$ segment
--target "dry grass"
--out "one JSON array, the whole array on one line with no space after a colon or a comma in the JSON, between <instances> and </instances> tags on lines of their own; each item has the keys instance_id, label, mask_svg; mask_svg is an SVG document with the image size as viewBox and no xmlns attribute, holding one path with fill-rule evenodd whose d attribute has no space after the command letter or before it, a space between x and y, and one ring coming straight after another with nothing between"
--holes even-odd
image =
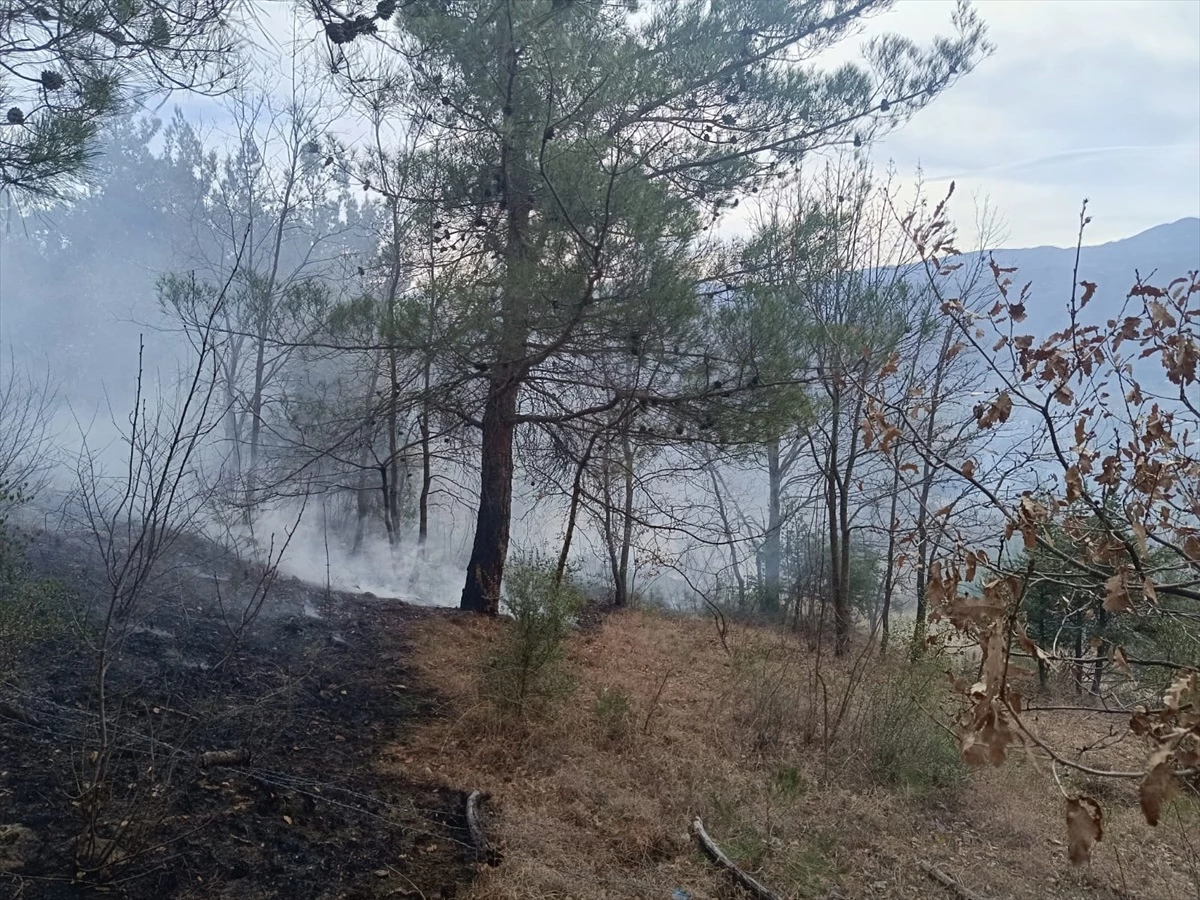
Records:
<instances>
[{"instance_id":1,"label":"dry grass","mask_svg":"<svg viewBox=\"0 0 1200 900\"><path fill-rule=\"evenodd\" d=\"M789 898L950 898L916 866L921 859L937 865L983 895L995 898L1082 898L1195 899L1200 886L1187 861L1186 837L1200 850L1200 825L1195 806L1181 805L1158 830L1141 823L1133 785L1104 786L1108 827L1091 866L1073 870L1065 860L1062 800L1046 767L1019 757L1000 770L971 773L961 789L942 795L880 787L869 778L862 718L854 707L829 753L822 753L824 695L813 679L812 653L775 634L744 627L732 635L730 656L707 621L626 611L570 639L567 660L578 687L549 717L533 722L502 721L481 698L476 672L505 625L457 616L430 618L416 637L417 665L447 701L441 715L416 733L384 762L459 787L489 790L493 796L491 828L503 847L504 863L484 871L469 896L478 900L669 898L678 887L697 900L735 897L735 890L692 848L687 825L697 813L730 854ZM1036 726L1086 742L1065 715L1042 713ZM867 698L897 675L871 665L861 671ZM822 673L835 699L852 672L825 664ZM615 696L628 699L628 727L616 729L611 721ZM1137 748L1088 751L1096 765ZM1084 715L1083 731L1124 724Z\"/></svg>"}]
</instances>

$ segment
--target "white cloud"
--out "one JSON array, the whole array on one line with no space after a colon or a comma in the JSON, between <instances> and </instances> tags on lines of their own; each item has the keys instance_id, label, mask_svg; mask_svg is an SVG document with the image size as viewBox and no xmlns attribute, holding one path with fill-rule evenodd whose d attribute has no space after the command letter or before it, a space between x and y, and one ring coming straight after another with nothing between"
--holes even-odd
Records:
<instances>
[{"instance_id":1,"label":"white cloud","mask_svg":"<svg viewBox=\"0 0 1200 900\"><path fill-rule=\"evenodd\" d=\"M877 161L894 160L902 175L922 165L928 180L956 178L963 195L983 193L1007 223L1013 245L1073 244L1080 202L1089 196L1094 219L1087 242L1098 243L1129 235L1161 223L1200 214L1200 4L1170 0L1137 3L1130 0L1060 0L1052 3L1021 0L979 0L977 7L997 48L995 54L901 130L876 146ZM874 21L867 33L893 29L918 39L947 28L953 0L908 0Z\"/></svg>"}]
</instances>

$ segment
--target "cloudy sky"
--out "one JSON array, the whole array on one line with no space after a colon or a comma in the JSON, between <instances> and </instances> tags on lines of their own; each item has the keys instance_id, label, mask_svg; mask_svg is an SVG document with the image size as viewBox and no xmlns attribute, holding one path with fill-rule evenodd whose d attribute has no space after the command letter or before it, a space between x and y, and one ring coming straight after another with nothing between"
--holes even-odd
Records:
<instances>
[{"instance_id":1,"label":"cloudy sky","mask_svg":"<svg viewBox=\"0 0 1200 900\"><path fill-rule=\"evenodd\" d=\"M1007 246L1074 245L1081 201L1088 197L1093 220L1084 241L1092 245L1128 236L1156 225L1200 214L1200 2L1196 0L975 0L996 49L993 55L904 127L879 143L873 153L878 164L895 163L899 179L914 180L919 168L934 195L952 179L958 184L954 214L962 224L974 218L975 206L986 202L998 216ZM899 0L891 10L870 20L863 35L836 54L854 55L856 46L878 31L894 31L922 40L947 30L955 0ZM260 45L259 57L290 57L293 41L311 46L319 30L303 10L277 0L258 0L262 16L252 39ZM221 114L208 107L204 117L219 122ZM192 101L183 103L190 113L205 107Z\"/></svg>"},{"instance_id":2,"label":"cloudy sky","mask_svg":"<svg viewBox=\"0 0 1200 900\"><path fill-rule=\"evenodd\" d=\"M1007 226L1007 246L1073 245L1081 200L1089 197L1093 221L1085 239L1090 245L1124 237L1158 224L1200 214L1200 3L1195 0L976 0L997 50L981 66L875 149L878 161L894 160L902 176L922 167L927 179L957 179L960 215L975 196L988 199ZM903 0L871 23L870 30L896 31L917 38L934 34L949 18L954 0Z\"/></svg>"}]
</instances>

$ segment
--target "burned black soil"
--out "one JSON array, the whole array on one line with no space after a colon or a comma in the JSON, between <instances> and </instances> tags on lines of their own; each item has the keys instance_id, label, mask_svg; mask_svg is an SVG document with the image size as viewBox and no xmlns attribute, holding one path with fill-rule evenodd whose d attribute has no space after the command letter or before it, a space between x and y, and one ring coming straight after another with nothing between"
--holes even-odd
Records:
<instances>
[{"instance_id":1,"label":"burned black soil","mask_svg":"<svg viewBox=\"0 0 1200 900\"><path fill-rule=\"evenodd\" d=\"M177 545L149 600L123 626L127 634L107 679L111 765L99 802L94 839L80 844L90 798L80 795L100 740L95 652L96 610L83 614L78 605L102 592L93 559L81 537L39 537L31 553L37 570L62 579L77 600L61 633L28 648L23 666L0 690L0 895L34 900L101 896L134 898L294 898L298 900L454 897L473 879L476 865L465 822L465 793L378 771L380 754L435 708L435 697L405 668L409 627L418 617L452 614L383 599L332 592L284 577L276 582L261 613L237 642L232 635L257 578L250 568L202 541L190 539ZM208 751L231 751L220 765L202 756Z\"/></svg>"}]
</instances>

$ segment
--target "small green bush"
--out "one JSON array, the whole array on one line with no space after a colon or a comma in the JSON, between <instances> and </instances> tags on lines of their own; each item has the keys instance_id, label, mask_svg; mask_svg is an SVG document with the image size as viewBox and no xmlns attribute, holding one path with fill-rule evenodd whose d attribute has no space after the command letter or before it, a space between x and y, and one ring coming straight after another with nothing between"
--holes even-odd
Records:
<instances>
[{"instance_id":1,"label":"small green bush","mask_svg":"<svg viewBox=\"0 0 1200 900\"><path fill-rule=\"evenodd\" d=\"M943 798L954 794L965 783L966 771L957 742L941 725L929 717L938 712L944 692L944 676L935 659L927 658L911 664L896 673L882 673L863 685L858 705L857 740L864 757L867 776L874 782L917 795L936 793Z\"/></svg>"},{"instance_id":2,"label":"small green bush","mask_svg":"<svg viewBox=\"0 0 1200 900\"><path fill-rule=\"evenodd\" d=\"M24 570L25 552L29 540L11 522L11 512L28 500L21 491L0 480L0 680L12 675L21 657L31 644L57 633L65 627L64 592L55 581L31 578Z\"/></svg>"},{"instance_id":3,"label":"small green bush","mask_svg":"<svg viewBox=\"0 0 1200 900\"><path fill-rule=\"evenodd\" d=\"M776 771L772 786L774 794L785 800L790 800L803 795L807 791L807 786L803 777L798 768L791 766L785 766Z\"/></svg>"},{"instance_id":4,"label":"small green bush","mask_svg":"<svg viewBox=\"0 0 1200 900\"><path fill-rule=\"evenodd\" d=\"M63 589L56 581L19 578L0 586L0 680L12 675L22 657L32 644L60 633L67 627Z\"/></svg>"},{"instance_id":5,"label":"small green bush","mask_svg":"<svg viewBox=\"0 0 1200 900\"><path fill-rule=\"evenodd\" d=\"M534 560L515 562L506 573L505 611L514 619L498 647L485 664L484 686L489 699L501 713L522 716L529 712L543 711L549 704L569 693L572 683L562 664L564 644L582 602L582 594L569 575L556 583L555 569L549 564Z\"/></svg>"},{"instance_id":6,"label":"small green bush","mask_svg":"<svg viewBox=\"0 0 1200 900\"><path fill-rule=\"evenodd\" d=\"M610 740L619 741L628 737L632 730L632 709L628 696L622 691L618 689L601 688L594 703L594 711L604 733Z\"/></svg>"}]
</instances>

